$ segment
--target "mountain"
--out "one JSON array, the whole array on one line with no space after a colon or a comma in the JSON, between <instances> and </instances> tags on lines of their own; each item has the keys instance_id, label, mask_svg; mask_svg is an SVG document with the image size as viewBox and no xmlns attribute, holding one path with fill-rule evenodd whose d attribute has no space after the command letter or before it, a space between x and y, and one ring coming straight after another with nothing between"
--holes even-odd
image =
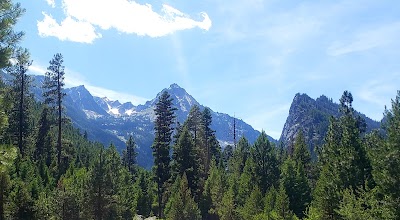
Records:
<instances>
[{"instance_id":1,"label":"mountain","mask_svg":"<svg viewBox=\"0 0 400 220\"><path fill-rule=\"evenodd\" d=\"M315 100L311 98L306 94L297 93L295 96L291 105L288 116L283 129L280 139L288 148L292 147L295 138L299 131L302 130L311 152L314 152L314 148L323 144L325 135L328 129L330 116L336 117L340 116L339 108L339 104L335 103L330 99L323 95ZM369 118L363 114L356 111L356 114L360 115L365 121L367 125L367 132L371 131L371 130L380 128L380 123Z\"/></svg>"},{"instance_id":2,"label":"mountain","mask_svg":"<svg viewBox=\"0 0 400 220\"><path fill-rule=\"evenodd\" d=\"M153 162L151 145L154 139L154 121L155 117L154 110L159 97L164 90L167 90L173 99L173 104L177 109L176 113L177 119L181 124L185 120L192 106L198 105L202 111L206 107L199 103L189 94L182 88L176 84L172 84L169 88L164 89L153 99L146 102L145 104L136 106L130 102L122 103L117 100L111 100L106 97L94 97L83 85L76 87L68 88L64 89L66 96L63 102L67 115L71 120L74 126L83 132L86 131L90 140L97 141L108 147L112 142L120 152L125 148L125 143L129 135L133 135L138 147L138 164L146 168L150 168ZM233 128L234 118L227 114L215 112L211 110L213 120L211 128L216 131L216 135L222 147L233 143ZM236 119L236 129L237 139L244 135L252 144L256 139L260 133L242 120ZM41 88L44 80L44 76L31 75L33 84L32 91L35 97L39 101L43 101L42 92ZM11 80L11 76L3 72L1 75L6 82ZM269 137L270 141L277 142L273 138Z\"/></svg>"}]
</instances>

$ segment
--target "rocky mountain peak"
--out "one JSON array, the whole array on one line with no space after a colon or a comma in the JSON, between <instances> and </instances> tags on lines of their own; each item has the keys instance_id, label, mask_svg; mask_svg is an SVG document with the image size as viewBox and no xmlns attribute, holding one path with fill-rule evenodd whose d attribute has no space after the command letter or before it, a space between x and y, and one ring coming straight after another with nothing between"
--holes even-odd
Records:
<instances>
[{"instance_id":1,"label":"rocky mountain peak","mask_svg":"<svg viewBox=\"0 0 400 220\"><path fill-rule=\"evenodd\" d=\"M306 94L297 93L295 96L291 105L288 116L281 135L280 139L288 148L292 147L295 139L299 131L302 130L304 134L306 141L309 146L311 152L313 152L314 148L322 145L329 125L329 119L331 116L336 117L340 117L339 109L339 105L324 95L321 96L315 100L310 97ZM359 115L364 119L367 124L367 131L379 128L379 123L358 112L355 113Z\"/></svg>"}]
</instances>

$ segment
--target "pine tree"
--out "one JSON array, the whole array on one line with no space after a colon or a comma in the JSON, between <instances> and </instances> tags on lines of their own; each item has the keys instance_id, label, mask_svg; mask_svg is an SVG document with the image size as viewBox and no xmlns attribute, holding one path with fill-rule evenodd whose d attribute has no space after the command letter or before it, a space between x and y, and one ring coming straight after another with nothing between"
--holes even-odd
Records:
<instances>
[{"instance_id":1,"label":"pine tree","mask_svg":"<svg viewBox=\"0 0 400 220\"><path fill-rule=\"evenodd\" d=\"M57 144L57 160L59 166L61 163L62 139L62 125L65 120L63 113L63 99L66 94L62 91L65 84L64 81L64 75L65 75L63 63L63 57L61 53L57 53L49 63L51 63L47 69L45 80L43 86L44 91L43 95L45 98L45 103L50 105L56 112L57 118L58 135Z\"/></svg>"},{"instance_id":2,"label":"pine tree","mask_svg":"<svg viewBox=\"0 0 400 220\"><path fill-rule=\"evenodd\" d=\"M175 182L177 186L179 182L179 187L170 200L170 206L167 214L166 219L176 220L187 219L200 220L201 218L200 211L192 196L191 197L191 192L188 186L188 181L185 174L183 174L182 178L177 178Z\"/></svg>"},{"instance_id":3,"label":"pine tree","mask_svg":"<svg viewBox=\"0 0 400 220\"><path fill-rule=\"evenodd\" d=\"M207 107L203 109L201 121L204 132L205 144L205 150L204 150L206 157L205 155L205 160L204 165L205 173L209 173L208 172L212 158L216 158L214 159L218 162L221 156L221 150L217 139L215 133L215 131L211 129L212 119L211 110Z\"/></svg>"},{"instance_id":4,"label":"pine tree","mask_svg":"<svg viewBox=\"0 0 400 220\"><path fill-rule=\"evenodd\" d=\"M239 178L242 173L244 168L247 160L250 154L250 145L247 139L243 136L242 136L239 141L235 149L234 150L232 159L229 165L231 174L232 173Z\"/></svg>"},{"instance_id":5,"label":"pine tree","mask_svg":"<svg viewBox=\"0 0 400 220\"><path fill-rule=\"evenodd\" d=\"M245 166L239 180L238 193L237 197L239 206L240 205L244 205L245 202L255 186L257 182L257 177L255 171L255 166L254 162L252 158L249 158L246 162Z\"/></svg>"},{"instance_id":6,"label":"pine tree","mask_svg":"<svg viewBox=\"0 0 400 220\"><path fill-rule=\"evenodd\" d=\"M12 0L2 0L0 3L0 69L10 65L10 60L13 56L17 45L25 33L22 32L15 32L13 29L21 15L26 11L20 7L22 6L18 3L14 4Z\"/></svg>"},{"instance_id":7,"label":"pine tree","mask_svg":"<svg viewBox=\"0 0 400 220\"><path fill-rule=\"evenodd\" d=\"M273 185L276 185L279 178L279 174L278 163L274 149L268 139L266 134L263 130L262 132L255 142L251 152L253 159L254 163L256 164L255 169L256 175L259 179L258 184L263 194L267 191L267 189Z\"/></svg>"},{"instance_id":8,"label":"pine tree","mask_svg":"<svg viewBox=\"0 0 400 220\"><path fill-rule=\"evenodd\" d=\"M164 184L170 177L170 158L169 154L170 150L171 136L173 132L172 125L175 117L173 112L177 109L172 106L172 99L166 90L161 95L156 105L155 112L156 116L155 123L155 138L154 142L152 146L153 151L155 176L157 185L158 209L158 217L162 218L162 212L163 206L162 201L162 196L164 189Z\"/></svg>"},{"instance_id":9,"label":"pine tree","mask_svg":"<svg viewBox=\"0 0 400 220\"><path fill-rule=\"evenodd\" d=\"M352 105L353 99L351 93L345 91L340 99L341 105L340 110L343 115L338 119L331 119L327 134L325 138L325 142L320 157L320 166L322 170L314 192L314 200L307 216L319 216L325 219L339 219L340 217L335 210L338 209L342 196L341 192L346 189L350 188L354 189L365 186L373 183L371 171L371 166L364 147L361 140L361 132L364 130L363 125L355 114Z\"/></svg>"},{"instance_id":10,"label":"pine tree","mask_svg":"<svg viewBox=\"0 0 400 220\"><path fill-rule=\"evenodd\" d=\"M205 183L204 191L203 195L204 199L202 207L203 215L206 219L218 219L218 216L223 205L221 199L224 196L226 187L224 171L217 166L215 160L212 160L210 166L209 175Z\"/></svg>"},{"instance_id":11,"label":"pine tree","mask_svg":"<svg viewBox=\"0 0 400 220\"><path fill-rule=\"evenodd\" d=\"M311 171L311 156L304 138L303 132L304 131L300 130L296 137L295 144L294 142L293 160L298 164L302 166L303 166L304 171L308 173Z\"/></svg>"},{"instance_id":12,"label":"pine tree","mask_svg":"<svg viewBox=\"0 0 400 220\"><path fill-rule=\"evenodd\" d=\"M387 138L383 141L376 133L373 142L374 147L371 147L371 153L370 157L375 171L373 172L374 178L382 193L387 196L394 210L397 210L396 214L399 219L400 215L400 192L399 188L400 184L400 91L398 91L395 99L391 103L391 109L385 109L385 113L384 113L386 120L383 127L387 134Z\"/></svg>"},{"instance_id":13,"label":"pine tree","mask_svg":"<svg viewBox=\"0 0 400 220\"><path fill-rule=\"evenodd\" d=\"M303 166L297 166L295 162L289 157L284 163L282 169L282 177L281 181L285 188L290 203L289 207L297 216L301 218L304 216L303 212L305 211L311 200L311 190L309 186L307 178L304 172Z\"/></svg>"},{"instance_id":14,"label":"pine tree","mask_svg":"<svg viewBox=\"0 0 400 220\"><path fill-rule=\"evenodd\" d=\"M125 156L123 159L123 161L125 166L131 174L133 176L135 176L137 162L136 161L137 154L136 149L136 144L134 140L132 135L131 135L126 143L126 147Z\"/></svg>"},{"instance_id":15,"label":"pine tree","mask_svg":"<svg viewBox=\"0 0 400 220\"><path fill-rule=\"evenodd\" d=\"M106 215L106 207L109 202L110 189L109 186L110 180L105 173L107 172L105 154L103 149L101 149L96 162L93 169L90 182L92 187L90 188L91 192L90 193L92 197L90 203L91 203L94 219L99 220L103 220Z\"/></svg>"},{"instance_id":16,"label":"pine tree","mask_svg":"<svg viewBox=\"0 0 400 220\"><path fill-rule=\"evenodd\" d=\"M234 220L239 219L239 217L236 208L234 191L232 187L225 193L224 194L221 202L221 206L218 213L219 217L220 220Z\"/></svg>"},{"instance_id":17,"label":"pine tree","mask_svg":"<svg viewBox=\"0 0 400 220\"><path fill-rule=\"evenodd\" d=\"M284 188L283 184L280 184L279 190L277 194L276 199L275 207L274 211L273 211L277 218L278 219L286 220L290 220L293 219L293 214L289 207L289 199L286 193L285 186Z\"/></svg>"},{"instance_id":18,"label":"pine tree","mask_svg":"<svg viewBox=\"0 0 400 220\"><path fill-rule=\"evenodd\" d=\"M271 218L271 213L275 208L277 193L277 192L274 186L273 186L269 188L265 196L264 203L264 212L268 220L269 219Z\"/></svg>"},{"instance_id":19,"label":"pine tree","mask_svg":"<svg viewBox=\"0 0 400 220\"><path fill-rule=\"evenodd\" d=\"M37 161L42 160L42 159L46 161L46 165L49 166L51 165L53 154L53 149L51 136L50 132L51 126L51 117L49 111L49 110L46 106L42 111L41 116L39 120L38 129L37 139L36 140L34 154L34 160Z\"/></svg>"},{"instance_id":20,"label":"pine tree","mask_svg":"<svg viewBox=\"0 0 400 220\"><path fill-rule=\"evenodd\" d=\"M194 141L187 127L188 126L184 126L179 138L177 142L173 147L172 162L172 177L182 176L185 172L187 178L188 184L189 189L191 189L192 194L197 200L198 196L200 171L199 168L199 161L197 149L195 146Z\"/></svg>"},{"instance_id":21,"label":"pine tree","mask_svg":"<svg viewBox=\"0 0 400 220\"><path fill-rule=\"evenodd\" d=\"M22 156L24 156L27 150L27 139L31 132L31 111L32 94L30 93L31 81L30 76L26 74L29 67L32 63L29 59L29 55L28 51L20 48L15 51L15 59L16 63L5 69L9 74L15 78L12 81L11 99L13 108L12 108L9 122L10 126L10 132L13 133L18 147Z\"/></svg>"},{"instance_id":22,"label":"pine tree","mask_svg":"<svg viewBox=\"0 0 400 220\"><path fill-rule=\"evenodd\" d=\"M259 186L255 186L250 195L246 201L244 205L241 210L241 213L242 219L253 219L253 217L257 215L262 213L264 206L263 202L263 198L260 189L257 187Z\"/></svg>"}]
</instances>

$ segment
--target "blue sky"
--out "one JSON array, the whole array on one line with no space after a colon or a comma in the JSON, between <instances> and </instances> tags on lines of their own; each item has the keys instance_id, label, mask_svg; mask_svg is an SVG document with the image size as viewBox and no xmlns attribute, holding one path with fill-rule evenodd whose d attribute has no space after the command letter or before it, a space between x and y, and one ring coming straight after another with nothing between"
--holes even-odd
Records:
<instances>
[{"instance_id":1,"label":"blue sky","mask_svg":"<svg viewBox=\"0 0 400 220\"><path fill-rule=\"evenodd\" d=\"M323 94L337 101L345 89L351 91L354 97L354 107L375 120L381 120L385 104L390 106L390 99L395 97L400 84L400 2L394 0L390 1L346 0L341 1L215 0L175 0L157 1L135 0L25 0L20 2L27 11L18 24L17 29L25 31L26 35L21 45L29 49L33 60L32 73L43 73L53 55L60 52L64 55L66 70L66 80L69 86L84 84L95 95L139 104L153 98L159 92L174 82L183 87L201 103L217 111L235 115L259 130L263 129L274 138L279 138L293 98L296 93L306 93L315 99Z\"/></svg>"}]
</instances>

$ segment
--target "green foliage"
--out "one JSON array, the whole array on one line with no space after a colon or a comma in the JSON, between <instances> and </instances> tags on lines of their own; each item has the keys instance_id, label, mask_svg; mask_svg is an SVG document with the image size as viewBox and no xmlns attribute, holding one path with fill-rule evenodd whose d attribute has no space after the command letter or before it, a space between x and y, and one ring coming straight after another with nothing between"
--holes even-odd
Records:
<instances>
[{"instance_id":1,"label":"green foliage","mask_svg":"<svg viewBox=\"0 0 400 220\"><path fill-rule=\"evenodd\" d=\"M188 186L195 198L197 198L199 187L200 168L199 167L199 155L198 150L195 146L195 139L193 140L192 136L187 127L188 126L184 126L179 138L177 142L173 147L172 161L172 165L171 170L172 168L173 177L182 176L185 172L188 182Z\"/></svg>"},{"instance_id":2,"label":"green foliage","mask_svg":"<svg viewBox=\"0 0 400 220\"><path fill-rule=\"evenodd\" d=\"M10 60L13 56L17 45L23 36L23 32L15 32L13 29L21 15L26 11L20 7L20 3L15 4L10 0L2 0L0 3L0 69L10 65Z\"/></svg>"},{"instance_id":3,"label":"green foliage","mask_svg":"<svg viewBox=\"0 0 400 220\"><path fill-rule=\"evenodd\" d=\"M45 104L48 104L56 113L58 133L57 134L57 163L60 167L61 163L62 145L62 126L66 119L64 115L63 99L66 95L63 91L65 74L64 69L63 62L64 62L62 54L57 53L49 63L50 64L47 70L44 83L43 84L43 88L44 92L43 95L45 99Z\"/></svg>"},{"instance_id":4,"label":"green foliage","mask_svg":"<svg viewBox=\"0 0 400 220\"><path fill-rule=\"evenodd\" d=\"M225 195L226 182L226 178L223 170L216 166L215 160L212 160L210 168L209 175L206 181L204 191L204 200L202 206L202 210L203 216L209 219L213 219L217 217L223 205L221 199Z\"/></svg>"},{"instance_id":5,"label":"green foliage","mask_svg":"<svg viewBox=\"0 0 400 220\"><path fill-rule=\"evenodd\" d=\"M240 219L237 212L234 197L234 192L233 188L230 188L223 196L221 206L219 210L218 211L219 219L222 220L233 220Z\"/></svg>"},{"instance_id":6,"label":"green foliage","mask_svg":"<svg viewBox=\"0 0 400 220\"><path fill-rule=\"evenodd\" d=\"M285 188L282 183L281 185L280 183L279 191L277 192L275 204L272 213L273 218L281 220L290 220L294 218L294 216L292 212L289 207L289 199L286 192Z\"/></svg>"},{"instance_id":7,"label":"green foliage","mask_svg":"<svg viewBox=\"0 0 400 220\"><path fill-rule=\"evenodd\" d=\"M373 173L374 179L380 189L382 194L389 197L393 208L396 212L396 216L400 216L400 192L399 188L400 184L400 91L398 91L396 98L392 102L391 110L386 109L384 114L385 114L386 121L384 125L384 128L387 134L387 140L383 139L376 133L369 137L370 156L374 170Z\"/></svg>"},{"instance_id":8,"label":"green foliage","mask_svg":"<svg viewBox=\"0 0 400 220\"><path fill-rule=\"evenodd\" d=\"M331 121L326 138L326 143L323 147L320 157L320 162L322 170L314 192L314 198L312 211L319 212L318 214L310 213L308 215L317 215L327 219L340 219L336 211L343 196L341 192L345 189L350 188L357 188L368 184L373 185L372 173L372 168L361 139L361 132L363 129L359 120L354 115L354 111L352 107L352 98L351 93L345 91L341 99L341 111L345 114L338 119L331 119Z\"/></svg>"},{"instance_id":9,"label":"green foliage","mask_svg":"<svg viewBox=\"0 0 400 220\"><path fill-rule=\"evenodd\" d=\"M186 219L190 219L197 220L201 219L200 211L194 199L191 195L191 191L188 187L188 181L185 174L183 174L182 178L177 178L174 185L177 191L173 193L173 195L170 199L168 208L168 212L166 214L166 219L177 220Z\"/></svg>"},{"instance_id":10,"label":"green foliage","mask_svg":"<svg viewBox=\"0 0 400 220\"><path fill-rule=\"evenodd\" d=\"M245 202L252 191L254 186L257 181L257 177L255 172L255 166L254 162L252 158L249 158L246 162L243 172L240 177L239 181L238 192L238 204L243 206Z\"/></svg>"},{"instance_id":11,"label":"green foliage","mask_svg":"<svg viewBox=\"0 0 400 220\"><path fill-rule=\"evenodd\" d=\"M137 147L132 135L131 135L126 143L126 147L125 154L122 155L126 155L122 158L124 165L132 175L135 175L137 163L136 159L138 152L137 154L136 149Z\"/></svg>"},{"instance_id":12,"label":"green foliage","mask_svg":"<svg viewBox=\"0 0 400 220\"><path fill-rule=\"evenodd\" d=\"M241 212L242 219L252 219L257 215L261 213L262 213L264 207L263 198L260 190L257 185L252 191L250 195L246 201L244 205L241 209L240 214Z\"/></svg>"},{"instance_id":13,"label":"green foliage","mask_svg":"<svg viewBox=\"0 0 400 220\"><path fill-rule=\"evenodd\" d=\"M12 84L12 88L10 92L8 97L11 101L11 106L9 119L9 128L11 136L18 147L23 157L27 153L28 149L25 148L28 146L27 140L32 130L31 108L32 100L32 95L30 91L30 84L31 80L29 75L26 74L30 65L33 62L29 60L29 55L28 51L20 48L15 51L15 64L6 68L6 72L7 72L13 77Z\"/></svg>"},{"instance_id":14,"label":"green foliage","mask_svg":"<svg viewBox=\"0 0 400 220\"><path fill-rule=\"evenodd\" d=\"M250 153L250 144L247 139L243 136L242 136L233 152L233 156L229 162L229 171L239 178L244 169L246 162L249 157Z\"/></svg>"},{"instance_id":15,"label":"green foliage","mask_svg":"<svg viewBox=\"0 0 400 220\"><path fill-rule=\"evenodd\" d=\"M388 204L388 198L380 198L376 190L364 190L362 187L357 190L347 189L343 192L343 197L339 207L338 213L340 214L343 219L350 220L358 220L391 219L395 219L394 211Z\"/></svg>"},{"instance_id":16,"label":"green foliage","mask_svg":"<svg viewBox=\"0 0 400 220\"><path fill-rule=\"evenodd\" d=\"M258 179L258 185L264 195L267 190L270 187L277 184L279 177L279 171L278 162L274 148L269 141L265 132L263 130L262 132L254 144L254 146L251 150L251 154L255 165L255 173Z\"/></svg>"},{"instance_id":17,"label":"green foliage","mask_svg":"<svg viewBox=\"0 0 400 220\"><path fill-rule=\"evenodd\" d=\"M155 139L153 145L152 145L154 161L154 167L155 177L157 185L158 207L158 217L162 217L162 210L163 206L162 201L162 196L164 189L164 184L170 177L170 155L169 157L170 150L171 136L173 131L172 126L174 118L175 118L174 113L175 109L172 105L172 99L166 90L161 95L156 105L155 112L156 116L155 123Z\"/></svg>"}]
</instances>

